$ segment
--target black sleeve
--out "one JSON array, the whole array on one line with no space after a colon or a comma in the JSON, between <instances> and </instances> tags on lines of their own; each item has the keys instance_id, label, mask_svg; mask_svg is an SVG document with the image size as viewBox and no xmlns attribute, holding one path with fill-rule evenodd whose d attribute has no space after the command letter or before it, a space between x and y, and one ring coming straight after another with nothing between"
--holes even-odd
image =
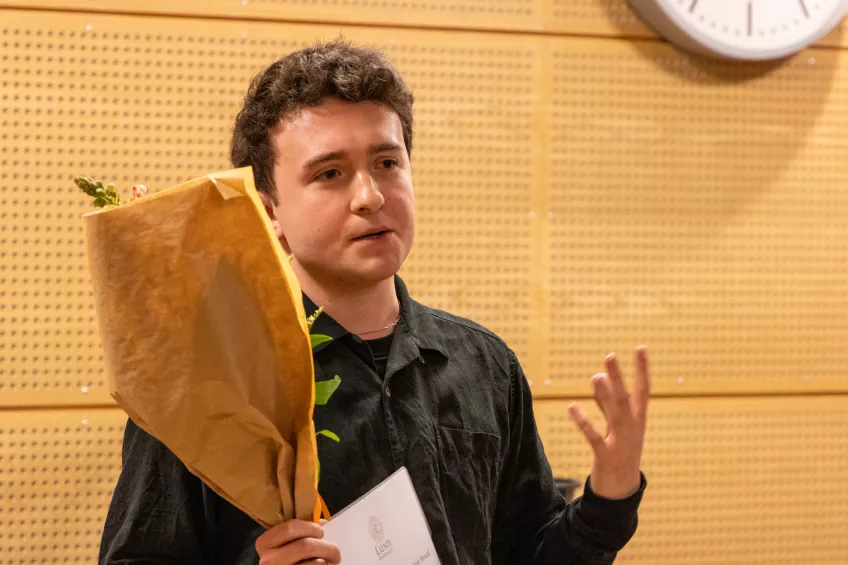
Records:
<instances>
[{"instance_id":1,"label":"black sleeve","mask_svg":"<svg viewBox=\"0 0 848 565\"><path fill-rule=\"evenodd\" d=\"M161 443L129 420L125 431L122 456L123 467L111 501L104 527L99 556L99 565L190 565L212 562L205 547L209 535L208 504L201 481L189 472L176 456Z\"/></svg>"},{"instance_id":2,"label":"black sleeve","mask_svg":"<svg viewBox=\"0 0 848 565\"><path fill-rule=\"evenodd\" d=\"M556 486L535 424L531 394L523 372L515 357L511 355L511 398L509 429L504 435L508 442L501 475L492 547L493 562L497 564L570 565L603 565L611 563L636 531L637 511L646 484L644 478L638 492L625 500L607 500L593 493L588 479L583 496L567 506Z\"/></svg>"}]
</instances>

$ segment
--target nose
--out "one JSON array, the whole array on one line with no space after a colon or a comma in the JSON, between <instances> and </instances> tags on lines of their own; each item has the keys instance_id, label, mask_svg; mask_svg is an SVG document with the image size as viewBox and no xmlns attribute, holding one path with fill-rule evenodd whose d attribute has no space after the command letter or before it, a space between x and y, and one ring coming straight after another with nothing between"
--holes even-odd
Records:
<instances>
[{"instance_id":1,"label":"nose","mask_svg":"<svg viewBox=\"0 0 848 565\"><path fill-rule=\"evenodd\" d=\"M351 211L358 214L365 214L374 213L378 211L384 206L385 200L372 176L366 172L359 171L355 176L354 185L354 195L351 204Z\"/></svg>"}]
</instances>

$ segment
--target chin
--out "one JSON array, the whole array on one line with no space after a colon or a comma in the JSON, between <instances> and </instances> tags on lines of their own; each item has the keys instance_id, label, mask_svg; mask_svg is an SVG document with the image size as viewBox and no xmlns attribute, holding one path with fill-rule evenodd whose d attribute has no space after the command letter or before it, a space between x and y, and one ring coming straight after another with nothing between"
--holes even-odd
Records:
<instances>
[{"instance_id":1,"label":"chin","mask_svg":"<svg viewBox=\"0 0 848 565\"><path fill-rule=\"evenodd\" d=\"M336 281L349 286L358 287L374 285L391 278L398 273L408 253L404 249L396 247L392 249L385 249L380 253L364 254L356 253L326 254L299 259L299 262L303 268L317 278L329 281Z\"/></svg>"},{"instance_id":2,"label":"chin","mask_svg":"<svg viewBox=\"0 0 848 565\"><path fill-rule=\"evenodd\" d=\"M393 277L400 269L402 261L397 260L371 259L354 266L347 270L345 278L349 280L367 284L374 284Z\"/></svg>"},{"instance_id":3,"label":"chin","mask_svg":"<svg viewBox=\"0 0 848 565\"><path fill-rule=\"evenodd\" d=\"M332 281L336 284L340 283L351 288L375 285L392 277L399 271L400 265L386 262L382 264L364 264L339 266L335 265L304 265L304 269L308 272L317 280Z\"/></svg>"},{"instance_id":4,"label":"chin","mask_svg":"<svg viewBox=\"0 0 848 565\"><path fill-rule=\"evenodd\" d=\"M399 271L400 267L399 265L395 268L388 268L390 267L375 269L361 269L356 272L355 277L357 280L367 283L377 283L393 277Z\"/></svg>"}]
</instances>

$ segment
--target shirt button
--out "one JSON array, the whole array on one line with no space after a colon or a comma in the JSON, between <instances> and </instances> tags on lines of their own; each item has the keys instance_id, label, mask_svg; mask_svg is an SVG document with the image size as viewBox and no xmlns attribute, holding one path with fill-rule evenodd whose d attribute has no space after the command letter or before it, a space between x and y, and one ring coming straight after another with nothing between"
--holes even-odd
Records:
<instances>
[{"instance_id":1,"label":"shirt button","mask_svg":"<svg viewBox=\"0 0 848 565\"><path fill-rule=\"evenodd\" d=\"M388 398L392 397L391 396L391 392L389 388L388 387L385 389L385 393Z\"/></svg>"}]
</instances>

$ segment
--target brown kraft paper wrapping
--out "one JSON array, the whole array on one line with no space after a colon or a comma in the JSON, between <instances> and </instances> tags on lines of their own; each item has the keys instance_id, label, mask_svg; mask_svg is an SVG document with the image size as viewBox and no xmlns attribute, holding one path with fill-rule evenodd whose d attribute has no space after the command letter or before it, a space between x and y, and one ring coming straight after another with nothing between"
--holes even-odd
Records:
<instances>
[{"instance_id":1,"label":"brown kraft paper wrapping","mask_svg":"<svg viewBox=\"0 0 848 565\"><path fill-rule=\"evenodd\" d=\"M162 442L201 480L267 528L289 519L316 520L317 451L313 421L314 391L313 361L300 288L257 194L250 168L212 174L123 205L83 216L92 284L112 396L137 424Z\"/></svg>"}]
</instances>

